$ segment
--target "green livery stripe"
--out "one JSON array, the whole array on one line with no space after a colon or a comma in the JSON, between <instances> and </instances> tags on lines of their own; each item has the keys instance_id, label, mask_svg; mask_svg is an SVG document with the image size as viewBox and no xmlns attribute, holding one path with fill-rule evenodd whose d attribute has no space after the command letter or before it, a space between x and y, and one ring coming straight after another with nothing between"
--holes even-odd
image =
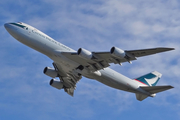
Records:
<instances>
[{"instance_id":1,"label":"green livery stripe","mask_svg":"<svg viewBox=\"0 0 180 120\"><path fill-rule=\"evenodd\" d=\"M10 23L11 24L22 28L26 28L24 27L26 26L22 25L15 23Z\"/></svg>"},{"instance_id":2,"label":"green livery stripe","mask_svg":"<svg viewBox=\"0 0 180 120\"><path fill-rule=\"evenodd\" d=\"M150 85L149 84L145 79L151 79L157 77L157 76L151 73L148 74L143 76L142 76L138 78L135 79L149 86L155 86L159 80L161 78L158 78L156 82Z\"/></svg>"}]
</instances>

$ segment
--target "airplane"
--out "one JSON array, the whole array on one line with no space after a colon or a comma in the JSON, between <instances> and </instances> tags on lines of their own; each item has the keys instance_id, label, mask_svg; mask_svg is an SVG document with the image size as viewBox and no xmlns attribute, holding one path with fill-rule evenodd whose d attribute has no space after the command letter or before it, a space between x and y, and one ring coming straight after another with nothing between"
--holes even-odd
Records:
<instances>
[{"instance_id":1,"label":"airplane","mask_svg":"<svg viewBox=\"0 0 180 120\"><path fill-rule=\"evenodd\" d=\"M117 47L111 47L110 51L100 52L92 52L87 50L83 48L80 48L76 51L70 48L55 40L39 30L29 25L22 22L6 23L5 22L4 26L11 36L12 36L20 42L41 53L53 60L53 67L45 67L43 73L52 78L50 81L51 86L58 89L62 89L70 95L73 96L75 88L77 83L83 76L90 79L94 79L110 87L128 92L135 93L137 100L141 101L149 97L155 97L157 93L173 88L173 87L169 85L161 86L156 86L157 82L158 82L162 75L162 74L156 71L151 72L135 79L131 79L109 68L111 63L122 65L122 63L127 62L131 63L133 60L137 60L137 58L158 53L167 51L174 50L174 48L168 48L162 47L146 49L134 50L123 50Z\"/></svg>"}]
</instances>

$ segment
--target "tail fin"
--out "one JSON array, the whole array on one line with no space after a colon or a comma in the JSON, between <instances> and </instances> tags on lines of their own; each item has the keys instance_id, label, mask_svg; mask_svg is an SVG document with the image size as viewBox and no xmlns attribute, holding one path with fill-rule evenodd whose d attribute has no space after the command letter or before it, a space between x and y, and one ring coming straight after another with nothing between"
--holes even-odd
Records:
<instances>
[{"instance_id":1,"label":"tail fin","mask_svg":"<svg viewBox=\"0 0 180 120\"><path fill-rule=\"evenodd\" d=\"M159 80L161 78L162 74L156 71L155 71L153 72L152 72L137 78L135 80L139 82L140 86L144 86L142 84L146 85L147 86L155 86Z\"/></svg>"},{"instance_id":2,"label":"tail fin","mask_svg":"<svg viewBox=\"0 0 180 120\"><path fill-rule=\"evenodd\" d=\"M140 93L136 93L136 99L140 101L144 100L145 99L149 96L153 97L157 94L156 93L160 92L173 88L173 87L169 85L167 86L155 86L159 80L161 78L162 74L156 71L152 72L142 76L135 79L139 85L141 89L142 89L150 94L151 95L148 95Z\"/></svg>"}]
</instances>

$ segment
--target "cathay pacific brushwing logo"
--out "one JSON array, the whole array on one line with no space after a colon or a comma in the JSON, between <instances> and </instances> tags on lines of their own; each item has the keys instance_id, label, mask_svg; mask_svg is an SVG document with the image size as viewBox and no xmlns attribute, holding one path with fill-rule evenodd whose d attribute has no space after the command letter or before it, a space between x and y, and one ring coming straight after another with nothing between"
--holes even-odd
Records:
<instances>
[{"instance_id":1,"label":"cathay pacific brushwing logo","mask_svg":"<svg viewBox=\"0 0 180 120\"><path fill-rule=\"evenodd\" d=\"M144 78L149 85L152 86L152 84L153 84L157 81L159 77L157 76L155 77L150 79Z\"/></svg>"}]
</instances>

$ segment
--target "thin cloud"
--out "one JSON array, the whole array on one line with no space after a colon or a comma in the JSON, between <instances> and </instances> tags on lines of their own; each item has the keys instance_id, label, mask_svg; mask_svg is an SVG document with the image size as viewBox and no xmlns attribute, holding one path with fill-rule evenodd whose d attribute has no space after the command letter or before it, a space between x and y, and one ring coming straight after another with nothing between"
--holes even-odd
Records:
<instances>
[{"instance_id":1,"label":"thin cloud","mask_svg":"<svg viewBox=\"0 0 180 120\"><path fill-rule=\"evenodd\" d=\"M178 67L180 63L179 54L179 35L180 31L179 26L180 11L178 5L180 3L175 0L169 1L154 0L148 1L139 0L135 1L125 0L85 1L78 1L74 2L54 0L46 0L44 1L31 1L18 1L2 2L1 13L2 18L0 21L2 25L1 31L5 31L3 24L7 22L20 21L27 23L41 30L53 38L66 45L71 47L76 50L80 47L93 51L109 51L113 45L126 50L148 48L165 46L168 47L176 47L175 51L159 54L142 58L140 58L132 64L124 63L123 66L112 65L112 68L125 75L131 78L137 77L148 72L156 70L164 74L159 83L160 84L170 84L176 87L175 88L160 94L154 99L149 98L141 104L137 102L134 94L128 93L110 88L100 83L84 78L78 83L74 98L69 97L63 90L59 91L49 86L48 82L51 78L44 75L42 71L45 66L52 66L51 64L52 60L29 48L17 42L6 32L2 32L0 33L3 39L2 43L0 47L2 57L1 62L3 67L0 71L1 75L0 77L1 87L0 92L2 96L3 100L0 100L1 109L11 110L17 114L17 111L22 112L31 118L33 118L31 112L36 111L35 117L40 118L45 118L41 116L46 114L46 118L57 118L60 112L62 118L74 119L68 116L70 114L76 118L81 118L82 113L87 115L83 115L83 118L97 118L100 114L107 113L115 117L120 117L121 113L125 112L131 109L136 109L142 104L155 106L159 105L165 107L174 106L169 109L177 114L179 102L174 103L171 101L179 101L180 97L178 92L180 89L178 86L180 83L178 79L180 68ZM16 98L15 102L5 100ZM18 56L13 59L11 57L7 58L7 56ZM14 11L8 6L13 6L15 10ZM23 108L22 105L27 105L27 108ZM7 64L13 62L14 66ZM173 100L169 99L169 96L172 96ZM28 5L33 7L27 8ZM19 107L19 111L15 109Z\"/></svg>"}]
</instances>

